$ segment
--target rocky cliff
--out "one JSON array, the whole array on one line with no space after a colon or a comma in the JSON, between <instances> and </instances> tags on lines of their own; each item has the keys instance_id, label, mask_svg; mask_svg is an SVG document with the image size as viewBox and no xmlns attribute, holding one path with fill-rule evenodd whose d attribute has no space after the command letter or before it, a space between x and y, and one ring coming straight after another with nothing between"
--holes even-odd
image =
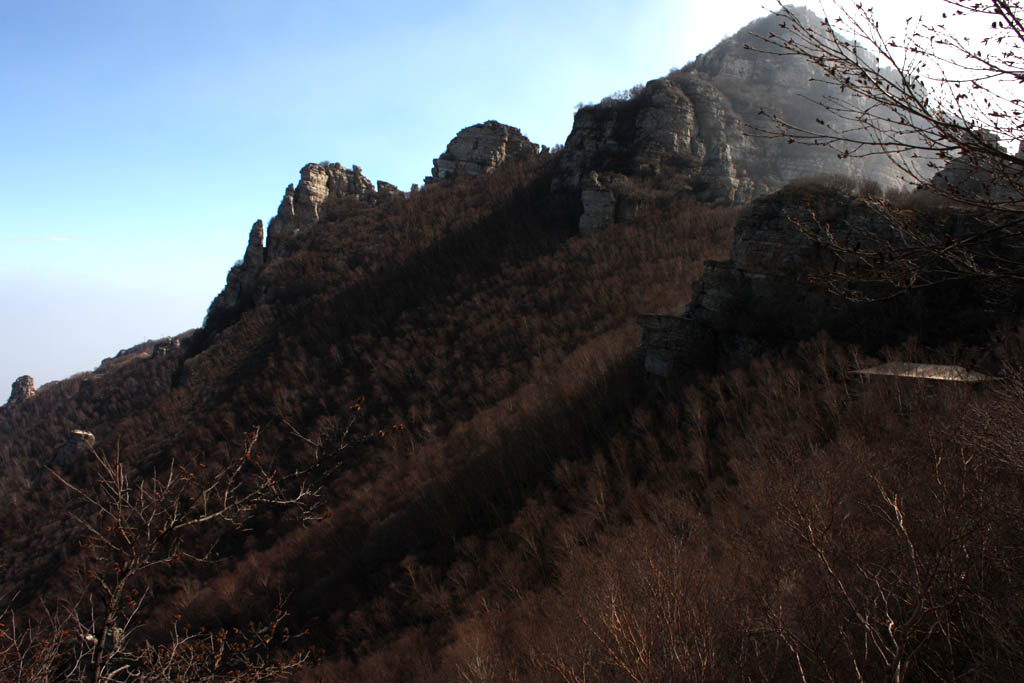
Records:
<instances>
[{"instance_id":1,"label":"rocky cliff","mask_svg":"<svg viewBox=\"0 0 1024 683\"><path fill-rule=\"evenodd\" d=\"M1007 153L1006 158L995 158L988 154L971 154L952 159L933 177L932 186L944 194L972 202L980 202L986 205L1015 204L1019 207L1024 189L1024 141L1020 142L1016 152L1011 158L995 136L982 131L977 133L983 144Z\"/></svg>"},{"instance_id":2,"label":"rocky cliff","mask_svg":"<svg viewBox=\"0 0 1024 683\"><path fill-rule=\"evenodd\" d=\"M538 153L538 146L534 144L516 128L491 120L484 123L478 124L462 129L451 141L444 152L434 161L431 175L424 179L425 184L463 176L478 176L492 171L506 161L517 159L528 158Z\"/></svg>"},{"instance_id":3,"label":"rocky cliff","mask_svg":"<svg viewBox=\"0 0 1024 683\"><path fill-rule=\"evenodd\" d=\"M286 248L283 243L287 237L301 230L314 228L323 215L347 200L354 200L375 205L402 195L395 186L382 181L377 182L377 187L363 175L359 166L348 169L337 163L309 163L300 170L300 179L297 186L289 185L277 211L267 227L267 259L271 260L285 254ZM250 233L250 248L252 244L252 233Z\"/></svg>"},{"instance_id":4,"label":"rocky cliff","mask_svg":"<svg viewBox=\"0 0 1024 683\"><path fill-rule=\"evenodd\" d=\"M15 405L26 401L32 398L36 394L34 381L33 377L26 375L17 378L12 384L10 396L7 405Z\"/></svg>"},{"instance_id":5,"label":"rocky cliff","mask_svg":"<svg viewBox=\"0 0 1024 683\"><path fill-rule=\"evenodd\" d=\"M551 184L552 191L574 194L578 199L578 229L585 234L630 220L658 199L685 193L705 202L728 205L746 203L801 177L839 174L857 180L872 179L883 185L898 184L899 178L885 158L838 158L835 150L795 145L756 134L769 123L761 112L775 113L794 124L812 127L822 114L807 102L827 97L844 97L838 89L817 81L817 68L803 59L760 52L758 36L780 31L778 18L770 16L754 22L684 68L632 90L626 98L608 98L598 104L580 108L560 156L558 172ZM252 227L244 257L230 271L224 291L212 302L207 319L229 320L253 302L264 265L288 255L291 235L314 229L324 216L351 200L375 205L403 195L392 184L378 183L376 188L358 169L327 162L303 166L297 186L289 185L277 212L268 224L264 250L262 222ZM426 184L487 174L505 162L535 156L539 149L518 129L493 120L463 128L434 162ZM805 10L801 17L810 24L817 20Z\"/></svg>"},{"instance_id":6,"label":"rocky cliff","mask_svg":"<svg viewBox=\"0 0 1024 683\"><path fill-rule=\"evenodd\" d=\"M833 174L878 181L882 185L900 184L899 176L885 158L838 158L835 150L791 144L757 134L771 124L762 112L776 114L791 123L813 129L818 118L828 121L828 116L807 101L830 97L846 97L835 87L811 80L822 76L815 66L801 58L767 54L756 49L764 43L757 37L780 31L778 18L771 16L755 21L685 67L634 90L628 99L610 99L579 109L561 158L561 171L552 189L580 193L580 231L586 233L629 218L647 202L661 194L688 192L701 200L721 204L742 204L800 177ZM805 10L801 16L810 23L817 20Z\"/></svg>"},{"instance_id":7,"label":"rocky cliff","mask_svg":"<svg viewBox=\"0 0 1024 683\"><path fill-rule=\"evenodd\" d=\"M788 188L750 203L736 222L731 260L706 262L702 278L695 284L694 294L683 316L643 315L639 321L644 330L642 355L647 371L664 377L687 367L711 367L723 357L754 353L765 347L810 336L823 329L835 333L864 322L864 311L810 281L815 275L837 268L836 258L809 235L795 227L827 224L840 239L860 229L881 232L889 229L867 203L832 189Z\"/></svg>"},{"instance_id":8,"label":"rocky cliff","mask_svg":"<svg viewBox=\"0 0 1024 683\"><path fill-rule=\"evenodd\" d=\"M925 341L951 336L962 340L992 326L991 312L985 312L982 292L968 283L957 281L940 282L920 289L899 289L887 283L836 279L836 273L850 272L861 263L855 253L840 255L824 246L829 243L855 246L865 241L894 245L900 237L887 215L869 200L824 183L798 183L756 200L746 207L736 222L731 260L708 262L683 316L641 315L639 321L644 332L641 354L647 371L664 377L688 368L714 368L716 362L742 361L764 350L808 338L823 330L839 340L875 347L913 335ZM977 215L934 208L901 213L901 221L917 221L935 234L954 236L978 230ZM833 293L829 283L845 285L853 296L843 297Z\"/></svg>"},{"instance_id":9,"label":"rocky cliff","mask_svg":"<svg viewBox=\"0 0 1024 683\"><path fill-rule=\"evenodd\" d=\"M263 222L259 219L252 225L243 258L229 270L224 289L212 302L207 313L207 322L230 320L251 304L257 291L257 283L265 263L287 256L289 238L299 232L315 229L322 218L336 210L346 201L356 201L375 206L405 196L398 188L390 183L378 181L376 186L364 176L358 165L348 169L337 163L309 163L300 170L300 179L297 185L288 185L276 214L267 226L265 247Z\"/></svg>"},{"instance_id":10,"label":"rocky cliff","mask_svg":"<svg viewBox=\"0 0 1024 683\"><path fill-rule=\"evenodd\" d=\"M211 303L204 328L209 332L217 330L258 299L258 280L266 264L288 256L290 238L300 232L314 230L325 216L336 215L344 202L356 201L373 206L404 197L404 193L391 183L378 181L376 186L364 176L358 165L348 169L337 163L309 163L301 169L298 185L288 185L276 214L267 225L265 248L263 222L258 220L252 226L244 256L229 271L224 289ZM462 129L448 145L446 151L434 160L432 175L425 179L426 184L467 176L471 177L488 173L508 161L529 158L539 153L539 148L516 128L492 120Z\"/></svg>"}]
</instances>

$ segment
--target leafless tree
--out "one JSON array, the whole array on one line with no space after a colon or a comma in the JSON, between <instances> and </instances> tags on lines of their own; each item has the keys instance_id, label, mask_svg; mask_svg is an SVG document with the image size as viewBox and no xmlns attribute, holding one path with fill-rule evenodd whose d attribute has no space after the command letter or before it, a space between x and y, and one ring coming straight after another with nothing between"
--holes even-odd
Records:
<instances>
[{"instance_id":1,"label":"leafless tree","mask_svg":"<svg viewBox=\"0 0 1024 683\"><path fill-rule=\"evenodd\" d=\"M802 10L782 5L776 12L779 27L748 48L808 60L819 68L816 80L839 88L813 101L821 113L814 126L799 125L766 111L770 124L760 133L803 144L834 148L840 157L884 155L896 165L907 183L941 202L953 202L961 212L976 210L966 223L935 222L935 213L910 210L907 203L876 197L866 200L894 230L836 240L828 225L812 222L797 226L842 257L843 271L831 281L847 294L849 281L885 281L900 290L965 279L994 289L1004 305L1010 291L1024 280L1024 157L1007 150L1024 149L1024 11L1019 0L944 0L934 19L909 17L902 37L885 33L873 10L864 5L838 5L823 19Z\"/></svg>"},{"instance_id":2,"label":"leafless tree","mask_svg":"<svg viewBox=\"0 0 1024 683\"><path fill-rule=\"evenodd\" d=\"M258 450L259 428L249 433L239 455L222 468L173 464L161 475L138 478L118 455L108 456L91 448L98 476L95 486L77 485L57 471L52 473L80 502L74 517L82 533L78 541L87 587L77 601L44 606L42 619L21 619L9 609L0 616L0 679L27 683L64 680L100 683L127 681L245 681L282 680L296 670L311 656L308 648L291 649L283 602L260 623L243 628L191 631L176 624L156 643L139 635L157 569L182 563L207 561L213 558L213 542L204 542L203 530L218 524L241 531L253 515L266 508L287 507L304 519L315 518L320 488L342 464L342 453L358 440L349 439L352 420L328 440L304 439L311 448L308 460L284 472Z\"/></svg>"}]
</instances>

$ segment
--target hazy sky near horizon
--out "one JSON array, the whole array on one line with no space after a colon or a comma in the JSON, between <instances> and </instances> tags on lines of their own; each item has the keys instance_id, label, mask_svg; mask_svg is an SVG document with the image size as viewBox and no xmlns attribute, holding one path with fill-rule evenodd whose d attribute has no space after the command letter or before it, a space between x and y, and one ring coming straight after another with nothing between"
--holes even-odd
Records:
<instances>
[{"instance_id":1,"label":"hazy sky near horizon","mask_svg":"<svg viewBox=\"0 0 1024 683\"><path fill-rule=\"evenodd\" d=\"M92 368L119 349L200 325L230 266L243 254L250 224L273 215L285 189L306 162L327 160L359 165L371 180L386 180L406 189L429 173L432 161L461 128L493 118L518 127L535 142L551 146L565 142L577 103L593 101L679 68L775 5L763 1L595 0L585 3L552 0L415 2L220 0L216 2L112 0L19 2L0 0L0 395L0 405L17 375L32 374L38 385Z\"/></svg>"}]
</instances>

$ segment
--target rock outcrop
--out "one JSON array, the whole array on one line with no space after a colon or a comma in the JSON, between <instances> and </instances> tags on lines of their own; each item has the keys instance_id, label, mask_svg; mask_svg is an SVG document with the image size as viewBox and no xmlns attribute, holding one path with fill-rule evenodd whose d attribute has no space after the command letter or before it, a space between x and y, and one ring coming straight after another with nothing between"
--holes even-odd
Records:
<instances>
[{"instance_id":1,"label":"rock outcrop","mask_svg":"<svg viewBox=\"0 0 1024 683\"><path fill-rule=\"evenodd\" d=\"M174 337L167 340L156 343L153 347L151 353L151 357L157 359L171 357L181 349L181 341L179 337Z\"/></svg>"},{"instance_id":2,"label":"rock outcrop","mask_svg":"<svg viewBox=\"0 0 1024 683\"><path fill-rule=\"evenodd\" d=\"M989 154L958 157L950 160L932 179L932 186L941 192L950 196L989 205L1010 204L1020 204L1024 198L1024 140L1012 158L995 158ZM983 139L983 145L1006 152L996 136L980 133Z\"/></svg>"},{"instance_id":3,"label":"rock outcrop","mask_svg":"<svg viewBox=\"0 0 1024 683\"><path fill-rule=\"evenodd\" d=\"M804 59L767 54L744 46L758 46L758 36L780 31L778 18L770 16L754 22L684 68L632 91L628 99L607 98L599 104L580 108L561 155L559 175L553 183L553 190L581 193L580 231L593 232L634 214L637 206L660 194L688 193L703 201L721 204L739 204L776 190L797 177L840 173L856 180L873 179L884 185L901 184L897 171L882 157L838 159L835 149L798 145L756 134L771 124L760 112L773 113L794 124L812 129L828 116L807 102L831 96L846 97L839 89L811 79L822 75ZM808 12L802 16L808 22L818 21Z\"/></svg>"},{"instance_id":4,"label":"rock outcrop","mask_svg":"<svg viewBox=\"0 0 1024 683\"><path fill-rule=\"evenodd\" d=\"M348 170L339 163L309 163L301 169L299 185L289 185L276 214L267 227L267 259L271 260L286 254L286 248L283 244L287 237L301 230L309 229L317 224L323 215L346 200L355 200L375 204L394 196L390 189L395 187L385 183L385 192L379 195L372 182L363 176L362 171L357 165Z\"/></svg>"},{"instance_id":5,"label":"rock outcrop","mask_svg":"<svg viewBox=\"0 0 1024 683\"><path fill-rule=\"evenodd\" d=\"M810 230L827 224L838 243L852 243L856 234L892 235L891 226L866 202L838 191L812 187L787 189L754 202L737 219L731 260L708 262L687 311L689 317L716 332L719 337L745 337L765 343L808 337L823 329L839 332L842 326L861 327L861 322L850 318L858 309L820 285L811 284L812 277L836 270L840 266L835 255L795 225Z\"/></svg>"},{"instance_id":6,"label":"rock outcrop","mask_svg":"<svg viewBox=\"0 0 1024 683\"><path fill-rule=\"evenodd\" d=\"M381 202L404 197L404 193L396 186L390 183L378 179L377 186L377 201Z\"/></svg>"},{"instance_id":7,"label":"rock outcrop","mask_svg":"<svg viewBox=\"0 0 1024 683\"><path fill-rule=\"evenodd\" d=\"M375 206L405 197L404 193L391 183L378 181L375 187L358 166L347 168L337 163L309 163L301 169L298 185L288 185L276 214L267 225L265 248L263 222L257 221L251 228L245 255L229 271L224 289L210 304L204 329L208 332L217 330L251 305L258 295L258 280L265 265L289 255L289 238L302 231L313 230L325 217L337 215L344 202L355 201ZM509 160L528 158L538 153L539 147L531 142L516 128L492 121L464 128L452 141L447 149L434 163L433 175L426 182L435 182L443 179L486 174Z\"/></svg>"},{"instance_id":8,"label":"rock outcrop","mask_svg":"<svg viewBox=\"0 0 1024 683\"><path fill-rule=\"evenodd\" d=\"M24 402L32 398L36 394L34 380L31 376L26 375L18 377L12 384L11 393L6 405L16 405Z\"/></svg>"},{"instance_id":9,"label":"rock outcrop","mask_svg":"<svg viewBox=\"0 0 1024 683\"><path fill-rule=\"evenodd\" d=\"M373 183L363 175L359 165L348 169L337 163L322 162L306 164L300 171L300 179L297 185L289 184L275 216L271 219L266 231L266 246L264 246L264 224L258 219L250 230L248 242L243 258L232 267L227 275L225 287L210 305L204 329L218 328L252 305L258 290L258 280L266 264L289 255L288 239L297 233L314 229L320 221L329 216L336 215L345 201L355 201L375 206L403 197L404 193L391 183L378 181L375 188Z\"/></svg>"},{"instance_id":10,"label":"rock outcrop","mask_svg":"<svg viewBox=\"0 0 1024 683\"><path fill-rule=\"evenodd\" d=\"M434 160L432 174L424 179L425 184L466 176L474 177L488 173L509 160L528 158L538 153L539 149L538 145L534 144L516 128L492 120L465 128L458 133L448 145L446 151Z\"/></svg>"},{"instance_id":11,"label":"rock outcrop","mask_svg":"<svg viewBox=\"0 0 1024 683\"><path fill-rule=\"evenodd\" d=\"M211 303L207 316L208 320L231 317L249 305L256 288L256 282L265 262L264 231L262 220L257 220L251 228L247 247L243 259L235 264L228 273L224 289Z\"/></svg>"},{"instance_id":12,"label":"rock outcrop","mask_svg":"<svg viewBox=\"0 0 1024 683\"><path fill-rule=\"evenodd\" d=\"M96 438L93 433L83 430L73 429L65 440L53 453L49 461L49 466L67 473L75 470L88 459L96 442Z\"/></svg>"},{"instance_id":13,"label":"rock outcrop","mask_svg":"<svg viewBox=\"0 0 1024 683\"><path fill-rule=\"evenodd\" d=\"M97 376L114 372L127 365L147 359L164 359L183 354L183 346L194 334L195 330L190 330L172 337L165 337L157 339L151 339L120 350L114 356L103 359L94 371Z\"/></svg>"},{"instance_id":14,"label":"rock outcrop","mask_svg":"<svg viewBox=\"0 0 1024 683\"><path fill-rule=\"evenodd\" d=\"M981 310L980 297L969 285L956 282L909 291L899 290L882 282L856 284L853 298L840 297L826 287L831 275L858 263L853 255L841 257L823 245L830 240L851 246L869 238L881 244L895 243L898 233L886 217L865 200L822 185L792 186L752 202L737 219L731 260L707 262L684 316L644 315L638 320L644 331L641 353L646 370L663 377L688 368L710 369L717 362L744 360L764 350L826 332L835 338L872 347L897 341L910 333L925 340L953 331L962 338L972 330L982 330L991 322ZM956 236L977 229L970 214L927 215L922 218L935 233Z\"/></svg>"}]
</instances>

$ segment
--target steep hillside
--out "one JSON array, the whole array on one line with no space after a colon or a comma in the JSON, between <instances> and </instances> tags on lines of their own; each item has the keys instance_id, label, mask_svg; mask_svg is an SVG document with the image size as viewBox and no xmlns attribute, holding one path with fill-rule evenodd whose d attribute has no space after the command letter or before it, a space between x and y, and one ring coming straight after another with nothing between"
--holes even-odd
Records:
<instances>
[{"instance_id":1,"label":"steep hillside","mask_svg":"<svg viewBox=\"0 0 1024 683\"><path fill-rule=\"evenodd\" d=\"M826 81L818 67L793 55L779 55L762 38L770 34L787 35L779 18L770 15L754 22L680 70L578 110L564 150L554 188L575 193L581 201L580 232L589 233L632 218L652 196L685 192L703 201L719 204L742 204L802 177L838 174L859 181L869 179L885 187L902 187L905 181L885 156L838 155L834 149L789 144L788 140L773 135L772 115L805 130L839 125L834 115L812 105L819 101L841 102L855 110L864 103ZM925 160L908 157L904 162L925 169ZM809 23L819 21L805 10L794 10Z\"/></svg>"},{"instance_id":2,"label":"steep hillside","mask_svg":"<svg viewBox=\"0 0 1024 683\"><path fill-rule=\"evenodd\" d=\"M0 413L0 485L7 501L0 519L0 592L12 608L0 617L0 671L33 670L40 680L84 679L106 661L115 680L223 680L248 675L255 680L443 681L1017 679L1024 671L1024 602L1019 595L1024 469L1016 431L1024 412L1024 341L1013 316L973 315L974 290L934 287L920 297L855 307L814 277L841 270L803 225L888 233L861 181L876 177L876 166L747 136L758 99L787 108L808 76L803 66L745 49L739 35L682 69L619 98L580 109L564 149L539 148L511 126L492 121L464 128L435 161L428 183L407 193L335 162L306 164L266 227L258 220L199 331L127 349L90 372L32 390L27 380ZM998 348L1000 382L940 385L853 374L882 360L962 363L985 343ZM940 230L971 229L973 216L954 204L905 211ZM854 177L844 189L793 179L837 171ZM642 318L671 341L655 348L636 321Z\"/></svg>"},{"instance_id":3,"label":"steep hillside","mask_svg":"<svg viewBox=\"0 0 1024 683\"><path fill-rule=\"evenodd\" d=\"M602 397L609 382L623 389L616 406L642 385L632 371L639 334L633 319L641 309L673 307L695 278L705 257L725 257L734 211L700 206L683 196L654 207L632 226L591 239L573 238L572 206L548 190L558 159L539 154L527 162L509 163L491 173L377 205L349 197L321 204L317 223L281 237L280 250L263 264L247 307L212 307L207 327L193 337L187 353L137 359L110 371L57 384L0 413L5 465L4 486L14 504L6 509L3 540L6 590L29 610L38 596L57 597L76 584L75 524L65 515L59 484L43 470L74 428L95 433L97 451L116 455L139 475L181 465L212 471L229 465L253 424L261 427L259 449L283 467L301 457L308 444L294 435L326 440L362 396L359 435L386 434L356 448L325 499L330 521L304 529L292 519L263 518L248 540L225 528L218 563L160 573L161 600L151 606L150 623L159 625L176 609L196 623L233 623L261 616L278 593L294 595L289 607L300 624L319 623L310 641L337 655L349 656L359 649L353 625L338 618L381 599L407 555L423 552L446 562L458 537L505 523L537 483L550 477L554 463L602 437L605 422L620 420ZM98 475L86 449L58 470L85 486ZM387 637L383 626L375 626L371 641Z\"/></svg>"}]
</instances>

